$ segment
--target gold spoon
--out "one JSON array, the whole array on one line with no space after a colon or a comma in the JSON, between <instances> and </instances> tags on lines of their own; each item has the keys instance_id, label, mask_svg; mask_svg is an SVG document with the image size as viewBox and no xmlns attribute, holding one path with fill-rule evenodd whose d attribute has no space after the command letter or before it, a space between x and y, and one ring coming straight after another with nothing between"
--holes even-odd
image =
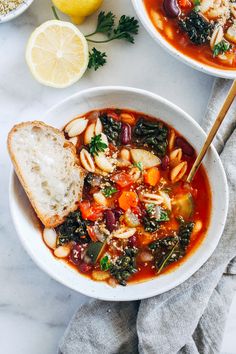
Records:
<instances>
[{"instance_id":1,"label":"gold spoon","mask_svg":"<svg viewBox=\"0 0 236 354\"><path fill-rule=\"evenodd\" d=\"M234 80L232 85L222 106L212 127L203 146L196 159L191 169L187 178L187 182L190 183L193 179L208 149L223 121L234 99L236 95L236 80Z\"/></svg>"}]
</instances>

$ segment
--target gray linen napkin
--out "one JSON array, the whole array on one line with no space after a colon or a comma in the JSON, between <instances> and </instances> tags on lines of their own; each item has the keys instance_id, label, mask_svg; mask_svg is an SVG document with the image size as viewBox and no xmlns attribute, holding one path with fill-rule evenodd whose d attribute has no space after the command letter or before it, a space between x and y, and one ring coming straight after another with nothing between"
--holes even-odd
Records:
<instances>
[{"instance_id":1,"label":"gray linen napkin","mask_svg":"<svg viewBox=\"0 0 236 354\"><path fill-rule=\"evenodd\" d=\"M236 132L235 128L236 122L236 102L234 102L222 127L214 143L221 156L227 175L230 192L229 214L223 236L217 248L209 260L189 279L174 289L150 299L133 302L117 302L93 301L81 307L72 319L59 345L59 354L76 354L80 353L93 354L99 353L109 354L118 353L133 354L137 353L146 354L190 354L199 353L204 354L220 352L223 333L228 311L233 295L233 290L236 280L236 257L236 220L235 216L236 206ZM229 89L231 82L223 79L217 79L214 85L206 116L202 124L206 132L211 125Z\"/></svg>"}]
</instances>

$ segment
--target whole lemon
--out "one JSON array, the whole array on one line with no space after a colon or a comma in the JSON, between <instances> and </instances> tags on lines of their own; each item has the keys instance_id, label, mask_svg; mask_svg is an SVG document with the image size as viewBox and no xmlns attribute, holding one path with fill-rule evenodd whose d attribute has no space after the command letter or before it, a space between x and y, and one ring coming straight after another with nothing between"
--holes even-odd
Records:
<instances>
[{"instance_id":1,"label":"whole lemon","mask_svg":"<svg viewBox=\"0 0 236 354\"><path fill-rule=\"evenodd\" d=\"M85 17L90 15L97 11L98 9L101 5L103 1L104 0L52 0L55 6L62 12L70 16L72 21L76 24L80 24L84 21Z\"/></svg>"}]
</instances>

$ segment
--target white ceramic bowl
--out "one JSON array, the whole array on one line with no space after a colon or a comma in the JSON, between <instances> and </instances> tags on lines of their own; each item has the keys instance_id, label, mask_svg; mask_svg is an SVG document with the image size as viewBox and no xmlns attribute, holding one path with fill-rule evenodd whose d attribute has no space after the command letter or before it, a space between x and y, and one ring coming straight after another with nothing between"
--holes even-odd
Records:
<instances>
[{"instance_id":1,"label":"white ceramic bowl","mask_svg":"<svg viewBox=\"0 0 236 354\"><path fill-rule=\"evenodd\" d=\"M4 22L10 21L11 20L17 17L23 13L32 3L35 0L23 0L25 1L21 4L15 9L11 11L7 14L2 16L0 16L0 24Z\"/></svg>"},{"instance_id":2,"label":"white ceramic bowl","mask_svg":"<svg viewBox=\"0 0 236 354\"><path fill-rule=\"evenodd\" d=\"M236 79L236 70L226 70L215 68L212 66L207 65L191 58L179 51L174 47L167 41L165 39L158 31L152 23L146 10L145 5L143 0L132 0L133 5L138 17L147 31L155 41L159 44L172 55L179 60L192 67L196 69L211 75L231 79Z\"/></svg>"},{"instance_id":3,"label":"white ceramic bowl","mask_svg":"<svg viewBox=\"0 0 236 354\"><path fill-rule=\"evenodd\" d=\"M216 247L223 231L227 213L228 197L227 180L219 157L215 149L211 146L205 160L212 191L212 199L213 205L210 226L204 241L198 249L179 267L175 271L161 275L146 282L113 288L102 282L95 282L83 276L62 261L55 259L42 240L31 206L16 176L12 171L10 186L10 206L13 220L21 242L34 261L48 274L63 284L83 294L100 299L120 301L143 299L162 293L182 283L201 267L210 256ZM134 88L114 87L99 87L86 90L75 94L54 107L40 119L45 122L59 128L63 127L66 123L79 114L85 113L91 110L108 107L133 109L160 118L175 128L189 140L198 152L205 139L205 134L199 125L188 115L178 107L164 99L150 92Z\"/></svg>"}]
</instances>

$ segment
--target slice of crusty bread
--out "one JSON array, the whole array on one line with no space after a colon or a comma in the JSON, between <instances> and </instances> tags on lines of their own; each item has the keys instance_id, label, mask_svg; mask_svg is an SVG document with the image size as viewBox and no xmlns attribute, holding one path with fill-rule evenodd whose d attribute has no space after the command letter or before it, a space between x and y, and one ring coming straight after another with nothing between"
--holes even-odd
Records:
<instances>
[{"instance_id":1,"label":"slice of crusty bread","mask_svg":"<svg viewBox=\"0 0 236 354\"><path fill-rule=\"evenodd\" d=\"M14 167L19 179L22 184L29 199L39 218L46 227L54 227L62 223L67 215L78 207L78 201L81 199L84 179L84 172L76 163L75 147L66 139L61 131L38 121L22 123L14 126L8 136L8 148Z\"/></svg>"}]
</instances>

